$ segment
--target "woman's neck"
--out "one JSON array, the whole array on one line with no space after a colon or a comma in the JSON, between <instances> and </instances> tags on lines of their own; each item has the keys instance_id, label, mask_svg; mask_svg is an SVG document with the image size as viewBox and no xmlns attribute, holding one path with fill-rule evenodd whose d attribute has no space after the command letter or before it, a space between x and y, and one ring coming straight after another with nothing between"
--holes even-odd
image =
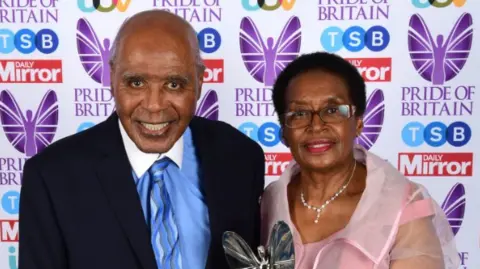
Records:
<instances>
[{"instance_id":1,"label":"woman's neck","mask_svg":"<svg viewBox=\"0 0 480 269\"><path fill-rule=\"evenodd\" d=\"M305 198L310 205L318 205L322 204L338 191L350 178L354 176L355 171L353 171L355 160L352 155L350 161L326 171L301 171L299 175L299 183L300 191L303 191Z\"/></svg>"}]
</instances>

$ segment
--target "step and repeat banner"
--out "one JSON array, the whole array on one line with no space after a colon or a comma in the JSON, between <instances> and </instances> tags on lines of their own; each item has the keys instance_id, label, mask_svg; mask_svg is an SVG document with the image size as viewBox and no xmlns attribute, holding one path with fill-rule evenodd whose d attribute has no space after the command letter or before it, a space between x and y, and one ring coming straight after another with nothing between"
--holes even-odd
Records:
<instances>
[{"instance_id":1,"label":"step and repeat banner","mask_svg":"<svg viewBox=\"0 0 480 269\"><path fill-rule=\"evenodd\" d=\"M358 68L367 83L368 97L364 131L357 142L386 159L412 180L424 184L446 213L456 237L463 268L480 268L479 248L480 216L477 210L480 206L480 183L478 179L480 138L476 133L480 131L479 93L476 88L480 83L480 2L471 0L207 0L2 0L0 7L0 268L17 269L19 200L23 167L26 160L57 140L89 128L107 118L114 109L110 86L108 59L115 34L126 18L140 11L155 8L168 10L190 21L196 30L207 69L202 96L197 111L200 116L228 122L259 143L265 151L266 184L276 180L291 159L288 149L280 142L279 127L272 103L271 89L275 80L270 69L275 68L277 58L292 53L299 54L320 51L334 52L346 58Z\"/></svg>"}]
</instances>

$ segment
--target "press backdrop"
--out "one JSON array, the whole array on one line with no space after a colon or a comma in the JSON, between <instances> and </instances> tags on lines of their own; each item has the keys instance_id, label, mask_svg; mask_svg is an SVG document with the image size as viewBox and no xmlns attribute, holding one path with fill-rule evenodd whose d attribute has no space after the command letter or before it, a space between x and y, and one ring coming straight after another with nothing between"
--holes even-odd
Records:
<instances>
[{"instance_id":1,"label":"press backdrop","mask_svg":"<svg viewBox=\"0 0 480 269\"><path fill-rule=\"evenodd\" d=\"M244 132L263 146L265 153L267 184L276 179L291 158L278 135L279 128L271 101L271 87L279 71L298 54L324 50L337 53L351 61L362 73L367 83L369 100L365 118L365 130L358 142L389 161L410 178L425 185L447 213L456 236L463 268L480 268L479 249L479 230L480 184L477 180L479 137L474 137L480 126L478 106L479 96L480 45L479 38L480 2L472 0L290 0L155 0L63 0L11 0L0 2L0 116L2 127L0 133L0 268L17 269L19 193L24 162L56 140L83 130L103 121L114 109L110 88L108 60L112 41L120 25L127 17L140 11L154 8L167 9L189 20L197 31L207 68L202 96L197 113L202 116L227 122Z\"/></svg>"}]
</instances>

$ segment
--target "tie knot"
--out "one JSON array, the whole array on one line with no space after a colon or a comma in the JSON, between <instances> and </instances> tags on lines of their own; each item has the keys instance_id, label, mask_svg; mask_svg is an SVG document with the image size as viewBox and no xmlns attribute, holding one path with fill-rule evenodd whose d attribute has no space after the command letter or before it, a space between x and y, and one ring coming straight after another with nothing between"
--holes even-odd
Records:
<instances>
[{"instance_id":1,"label":"tie knot","mask_svg":"<svg viewBox=\"0 0 480 269\"><path fill-rule=\"evenodd\" d=\"M152 165L150 169L153 180L156 182L160 181L162 178L163 173L164 171L170 163L170 159L168 158L163 158L159 160L158 160Z\"/></svg>"}]
</instances>

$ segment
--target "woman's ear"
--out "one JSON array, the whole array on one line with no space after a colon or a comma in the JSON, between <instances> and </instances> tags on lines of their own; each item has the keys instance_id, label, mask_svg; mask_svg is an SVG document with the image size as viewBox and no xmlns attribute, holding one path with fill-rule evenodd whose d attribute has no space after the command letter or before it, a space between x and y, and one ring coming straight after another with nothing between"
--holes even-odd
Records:
<instances>
[{"instance_id":1,"label":"woman's ear","mask_svg":"<svg viewBox=\"0 0 480 269\"><path fill-rule=\"evenodd\" d=\"M364 126L363 122L363 118L362 117L358 117L356 121L356 137L360 136L360 135L362 132Z\"/></svg>"}]
</instances>

